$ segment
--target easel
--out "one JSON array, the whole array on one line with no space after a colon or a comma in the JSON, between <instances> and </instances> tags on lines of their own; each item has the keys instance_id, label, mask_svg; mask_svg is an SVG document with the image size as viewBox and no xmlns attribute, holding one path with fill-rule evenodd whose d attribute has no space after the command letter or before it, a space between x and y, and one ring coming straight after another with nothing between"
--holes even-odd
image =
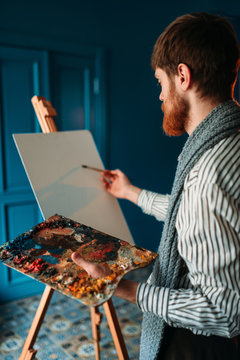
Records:
<instances>
[{"instance_id":1,"label":"easel","mask_svg":"<svg viewBox=\"0 0 240 360\"><path fill-rule=\"evenodd\" d=\"M37 352L33 347L37 337L53 294L54 289L47 285L41 299L33 321L26 340L21 354L19 360L33 360ZM113 304L111 299L102 304L104 309L108 323L118 355L119 360L129 360L127 351ZM52 106L50 102L43 97L34 96L32 99L32 103L39 121L43 133L57 132L58 131L53 117L57 115L56 111ZM100 349L99 345L100 337L100 324L102 319L102 315L99 311L99 306L91 307L91 313L92 331L95 348L95 356L96 360L100 360Z\"/></svg>"}]
</instances>

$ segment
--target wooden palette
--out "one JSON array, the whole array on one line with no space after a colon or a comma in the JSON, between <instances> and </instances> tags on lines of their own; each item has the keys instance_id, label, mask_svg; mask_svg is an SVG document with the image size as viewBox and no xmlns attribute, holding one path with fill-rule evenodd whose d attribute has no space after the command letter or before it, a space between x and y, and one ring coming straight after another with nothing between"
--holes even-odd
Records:
<instances>
[{"instance_id":1,"label":"wooden palette","mask_svg":"<svg viewBox=\"0 0 240 360\"><path fill-rule=\"evenodd\" d=\"M47 220L37 225L30 230L20 235L16 238L0 247L0 260L8 266L52 287L58 291L64 294L80 301L87 305L94 306L99 305L109 299L112 295L122 277L129 271L146 266L152 262L157 256L157 254L101 232L60 215L54 215ZM90 277L84 269L76 265L71 258L71 254L76 250L85 260L101 264L109 267L112 272L108 276L96 279Z\"/></svg>"}]
</instances>

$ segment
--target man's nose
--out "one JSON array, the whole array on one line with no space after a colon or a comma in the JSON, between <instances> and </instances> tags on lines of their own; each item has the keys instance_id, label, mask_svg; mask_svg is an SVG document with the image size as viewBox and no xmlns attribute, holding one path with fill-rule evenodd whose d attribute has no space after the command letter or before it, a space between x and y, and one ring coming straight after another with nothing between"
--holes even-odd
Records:
<instances>
[{"instance_id":1,"label":"man's nose","mask_svg":"<svg viewBox=\"0 0 240 360\"><path fill-rule=\"evenodd\" d=\"M162 101L163 101L163 97L162 90L159 96L159 100Z\"/></svg>"}]
</instances>

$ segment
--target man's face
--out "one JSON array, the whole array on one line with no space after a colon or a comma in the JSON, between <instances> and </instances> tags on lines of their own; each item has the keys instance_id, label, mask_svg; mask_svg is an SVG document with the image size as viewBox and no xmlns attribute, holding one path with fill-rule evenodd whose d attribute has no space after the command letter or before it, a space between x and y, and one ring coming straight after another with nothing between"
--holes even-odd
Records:
<instances>
[{"instance_id":1,"label":"man's face","mask_svg":"<svg viewBox=\"0 0 240 360\"><path fill-rule=\"evenodd\" d=\"M189 105L187 101L178 93L175 85L174 78L170 78L164 70L158 67L155 72L155 76L158 80L161 87L161 92L159 98L162 102L162 109L164 113L163 124L163 128L166 134L171 136L175 136L182 135L185 131L185 124L188 118L189 110Z\"/></svg>"}]
</instances>

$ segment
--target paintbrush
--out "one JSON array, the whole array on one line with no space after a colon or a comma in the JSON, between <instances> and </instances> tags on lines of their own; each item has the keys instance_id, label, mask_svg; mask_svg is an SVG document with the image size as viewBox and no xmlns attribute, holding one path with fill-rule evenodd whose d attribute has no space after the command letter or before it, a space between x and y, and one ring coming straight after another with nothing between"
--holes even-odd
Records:
<instances>
[{"instance_id":1,"label":"paintbrush","mask_svg":"<svg viewBox=\"0 0 240 360\"><path fill-rule=\"evenodd\" d=\"M83 168L85 168L100 172L103 172L108 170L106 170L97 168L85 165L82 165Z\"/></svg>"},{"instance_id":2,"label":"paintbrush","mask_svg":"<svg viewBox=\"0 0 240 360\"><path fill-rule=\"evenodd\" d=\"M88 169L99 172L104 172L109 170L107 170L101 169L85 165L82 165L82 167ZM111 180L105 176L102 177L107 181L107 182L112 183L112 180Z\"/></svg>"}]
</instances>

